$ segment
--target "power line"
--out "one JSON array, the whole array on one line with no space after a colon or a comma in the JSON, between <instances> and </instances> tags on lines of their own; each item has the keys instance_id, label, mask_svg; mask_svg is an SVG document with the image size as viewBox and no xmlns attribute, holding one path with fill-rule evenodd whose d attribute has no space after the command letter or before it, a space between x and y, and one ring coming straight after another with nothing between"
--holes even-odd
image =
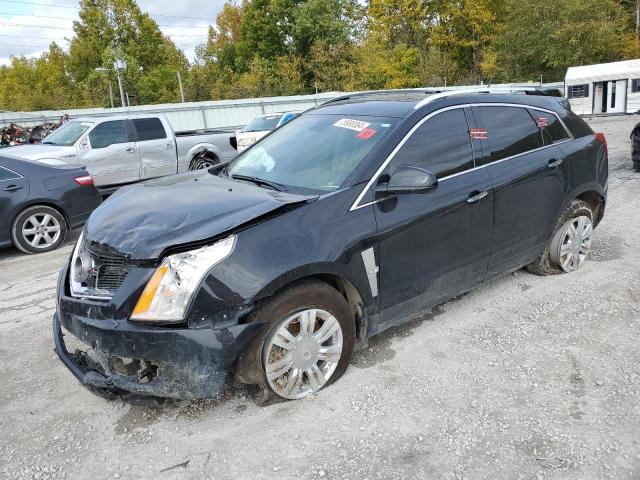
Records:
<instances>
[{"instance_id":1,"label":"power line","mask_svg":"<svg viewBox=\"0 0 640 480\"><path fill-rule=\"evenodd\" d=\"M59 38L45 37L41 37L33 36L29 35L28 39L38 39L54 41L59 40L70 41L66 38ZM22 38L26 38L25 37L24 35L16 35L0 34L0 37Z\"/></svg>"},{"instance_id":2,"label":"power line","mask_svg":"<svg viewBox=\"0 0 640 480\"><path fill-rule=\"evenodd\" d=\"M79 7L77 6L45 3L32 2L19 0L2 0L2 3L9 3L30 5L41 6L47 6L52 7L73 9L77 10ZM182 16L175 15L157 14L146 12L142 12L154 17L173 18L183 19L202 20L209 21L213 18L202 17Z\"/></svg>"},{"instance_id":3,"label":"power line","mask_svg":"<svg viewBox=\"0 0 640 480\"><path fill-rule=\"evenodd\" d=\"M2 12L0 12L0 15L12 15L17 16L37 18L54 19L66 20L71 21L77 21L79 18L61 17L45 15L37 15L29 14L31 15L23 14L17 14ZM209 25L204 26L184 25L176 25L160 24L156 24L160 27L173 28L204 29L202 28L208 29ZM34 26L41 27L41 25L27 24L23 26ZM10 24L4 24L0 23L0 25L12 25ZM53 28L52 26L47 28Z\"/></svg>"}]
</instances>

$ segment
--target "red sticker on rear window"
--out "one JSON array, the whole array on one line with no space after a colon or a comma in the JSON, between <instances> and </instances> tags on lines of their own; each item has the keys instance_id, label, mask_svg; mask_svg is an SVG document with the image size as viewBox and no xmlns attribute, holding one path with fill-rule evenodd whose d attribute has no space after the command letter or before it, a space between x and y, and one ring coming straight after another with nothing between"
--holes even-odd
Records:
<instances>
[{"instance_id":1,"label":"red sticker on rear window","mask_svg":"<svg viewBox=\"0 0 640 480\"><path fill-rule=\"evenodd\" d=\"M470 129L469 132L472 139L476 139L480 140L484 139L488 139L488 133L487 129L480 129L474 128L476 129Z\"/></svg>"},{"instance_id":2,"label":"red sticker on rear window","mask_svg":"<svg viewBox=\"0 0 640 480\"><path fill-rule=\"evenodd\" d=\"M548 125L548 118L546 117L538 117L537 120L538 127L543 128L547 127Z\"/></svg>"},{"instance_id":3,"label":"red sticker on rear window","mask_svg":"<svg viewBox=\"0 0 640 480\"><path fill-rule=\"evenodd\" d=\"M377 132L377 131L373 129L365 128L356 135L356 138L365 140L370 138L374 136Z\"/></svg>"}]
</instances>

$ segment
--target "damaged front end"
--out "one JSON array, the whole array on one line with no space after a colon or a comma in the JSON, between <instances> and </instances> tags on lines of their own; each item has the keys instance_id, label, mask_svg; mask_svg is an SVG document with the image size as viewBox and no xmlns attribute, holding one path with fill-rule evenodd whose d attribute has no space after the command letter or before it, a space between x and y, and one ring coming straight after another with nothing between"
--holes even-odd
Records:
<instances>
[{"instance_id":1,"label":"damaged front end","mask_svg":"<svg viewBox=\"0 0 640 480\"><path fill-rule=\"evenodd\" d=\"M53 319L53 333L56 353L64 364L82 384L105 396L133 394L184 399L218 398L239 355L263 326L259 323L241 325L240 320L252 307L237 307L219 313L223 322L212 321L196 324L190 321L179 325L152 325L130 321L126 312L130 311L132 299L122 299L117 296L109 302L74 298L70 293L69 282L70 269L66 268L60 276L58 287L58 307ZM64 337L67 332L88 348L69 352ZM136 277L136 271L131 271L131 277Z\"/></svg>"}]
</instances>

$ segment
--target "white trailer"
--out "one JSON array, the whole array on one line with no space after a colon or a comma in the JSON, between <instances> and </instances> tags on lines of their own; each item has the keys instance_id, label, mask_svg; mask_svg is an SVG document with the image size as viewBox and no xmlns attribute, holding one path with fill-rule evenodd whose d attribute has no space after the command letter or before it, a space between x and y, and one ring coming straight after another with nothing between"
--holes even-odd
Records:
<instances>
[{"instance_id":1,"label":"white trailer","mask_svg":"<svg viewBox=\"0 0 640 480\"><path fill-rule=\"evenodd\" d=\"M573 111L581 115L621 114L638 112L640 108L640 60L630 60L618 62L594 65L572 67L568 69L565 80L566 96L570 101Z\"/></svg>"}]
</instances>

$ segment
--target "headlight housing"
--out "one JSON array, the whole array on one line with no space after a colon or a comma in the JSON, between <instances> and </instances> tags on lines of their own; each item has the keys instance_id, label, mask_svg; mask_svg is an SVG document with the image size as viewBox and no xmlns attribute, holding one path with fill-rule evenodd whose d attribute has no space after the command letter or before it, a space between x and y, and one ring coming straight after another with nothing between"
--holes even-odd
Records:
<instances>
[{"instance_id":1,"label":"headlight housing","mask_svg":"<svg viewBox=\"0 0 640 480\"><path fill-rule=\"evenodd\" d=\"M162 263L156 270L144 289L130 318L137 321L151 322L178 323L185 320L187 309L198 286L208 271L232 254L236 239L235 235L208 246L199 249L172 255L165 258Z\"/></svg>"}]
</instances>

